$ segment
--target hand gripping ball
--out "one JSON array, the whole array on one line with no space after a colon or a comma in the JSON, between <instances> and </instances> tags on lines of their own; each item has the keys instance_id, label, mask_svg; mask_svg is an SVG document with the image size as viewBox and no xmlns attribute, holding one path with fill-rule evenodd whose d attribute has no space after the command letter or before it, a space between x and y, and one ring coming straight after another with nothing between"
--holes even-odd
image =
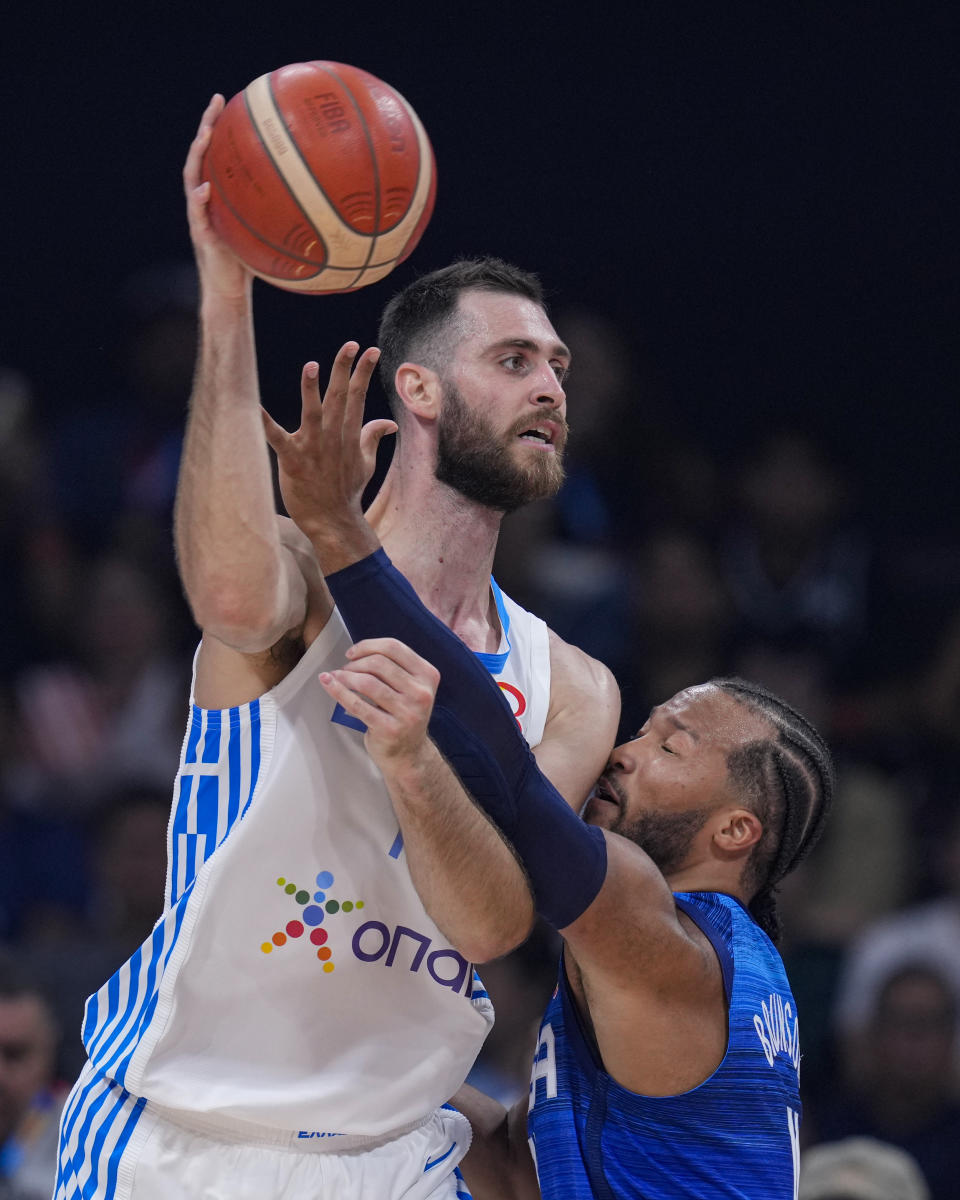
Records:
<instances>
[{"instance_id":1,"label":"hand gripping ball","mask_svg":"<svg viewBox=\"0 0 960 1200\"><path fill-rule=\"evenodd\" d=\"M312 293L353 291L383 278L412 252L432 215L436 182L434 157L427 134L410 104L388 84L356 67L326 60L289 65L259 77L229 101L215 124L203 162L202 179L211 183L209 213L214 230L256 275L279 288Z\"/></svg>"}]
</instances>

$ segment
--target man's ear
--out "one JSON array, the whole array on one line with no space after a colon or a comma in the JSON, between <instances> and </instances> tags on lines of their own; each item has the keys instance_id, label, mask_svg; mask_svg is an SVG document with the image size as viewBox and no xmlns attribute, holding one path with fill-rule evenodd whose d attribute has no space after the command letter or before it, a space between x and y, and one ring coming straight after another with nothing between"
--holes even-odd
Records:
<instances>
[{"instance_id":1,"label":"man's ear","mask_svg":"<svg viewBox=\"0 0 960 1200\"><path fill-rule=\"evenodd\" d=\"M407 411L424 420L434 420L438 417L442 396L442 388L439 377L432 369L410 362L404 362L397 369L394 384L396 392Z\"/></svg>"},{"instance_id":2,"label":"man's ear","mask_svg":"<svg viewBox=\"0 0 960 1200\"><path fill-rule=\"evenodd\" d=\"M738 855L750 849L759 842L763 834L763 826L756 814L744 808L735 808L727 810L720 825L714 832L714 841L718 849L729 855Z\"/></svg>"}]
</instances>

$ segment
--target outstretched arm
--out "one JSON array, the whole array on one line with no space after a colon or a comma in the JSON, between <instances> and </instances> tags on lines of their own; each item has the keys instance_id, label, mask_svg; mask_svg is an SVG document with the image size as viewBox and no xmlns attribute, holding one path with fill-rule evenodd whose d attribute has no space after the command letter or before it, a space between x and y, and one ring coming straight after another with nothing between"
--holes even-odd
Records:
<instances>
[{"instance_id":1,"label":"outstretched arm","mask_svg":"<svg viewBox=\"0 0 960 1200\"><path fill-rule=\"evenodd\" d=\"M246 654L267 649L287 630L304 619L307 587L293 557L286 552L279 535L268 456L261 426L252 307L252 275L220 241L211 227L207 210L210 183L201 183L201 166L215 122L225 103L217 94L206 109L184 165L183 178L189 228L197 266L201 293L198 359L184 443L175 508L175 536L178 564L184 588L196 621L205 633Z\"/></svg>"}]
</instances>

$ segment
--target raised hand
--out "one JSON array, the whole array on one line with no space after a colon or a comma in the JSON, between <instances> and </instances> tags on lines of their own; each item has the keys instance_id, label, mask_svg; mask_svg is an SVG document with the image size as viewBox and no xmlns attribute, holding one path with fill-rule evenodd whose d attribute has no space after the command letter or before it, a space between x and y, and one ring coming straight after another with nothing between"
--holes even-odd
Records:
<instances>
[{"instance_id":1,"label":"raised hand","mask_svg":"<svg viewBox=\"0 0 960 1200\"><path fill-rule=\"evenodd\" d=\"M290 434L264 411L263 420L267 441L278 456L280 489L288 513L313 544L323 571L329 573L371 552L379 543L364 519L361 506L363 490L374 472L378 442L398 427L392 420L380 419L363 424L363 411L367 388L380 353L373 347L360 354L357 342L347 342L336 355L322 401L320 396L318 363L307 362L301 375L301 427Z\"/></svg>"},{"instance_id":2,"label":"raised hand","mask_svg":"<svg viewBox=\"0 0 960 1200\"><path fill-rule=\"evenodd\" d=\"M202 294L232 300L244 300L249 296L253 275L223 243L213 230L208 213L210 182L200 182L203 158L209 144L214 124L225 106L224 96L215 94L202 115L198 129L189 149L183 170L183 179L189 229L196 259Z\"/></svg>"}]
</instances>

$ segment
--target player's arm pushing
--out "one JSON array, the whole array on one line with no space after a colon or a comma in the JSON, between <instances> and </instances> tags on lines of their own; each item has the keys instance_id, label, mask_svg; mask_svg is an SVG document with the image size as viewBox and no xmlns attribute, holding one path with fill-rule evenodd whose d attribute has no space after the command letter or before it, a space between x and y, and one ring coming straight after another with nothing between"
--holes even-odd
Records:
<instances>
[{"instance_id":1,"label":"player's arm pushing","mask_svg":"<svg viewBox=\"0 0 960 1200\"><path fill-rule=\"evenodd\" d=\"M385 639L361 643L347 652L351 661L344 670L319 676L328 693L352 715L366 723L365 746L382 773L400 825L410 875L424 906L457 949L471 961L482 963L507 952L528 937L534 918L532 895L513 852L491 820L464 791L458 779L426 733L439 678L437 669L399 642Z\"/></svg>"}]
</instances>

